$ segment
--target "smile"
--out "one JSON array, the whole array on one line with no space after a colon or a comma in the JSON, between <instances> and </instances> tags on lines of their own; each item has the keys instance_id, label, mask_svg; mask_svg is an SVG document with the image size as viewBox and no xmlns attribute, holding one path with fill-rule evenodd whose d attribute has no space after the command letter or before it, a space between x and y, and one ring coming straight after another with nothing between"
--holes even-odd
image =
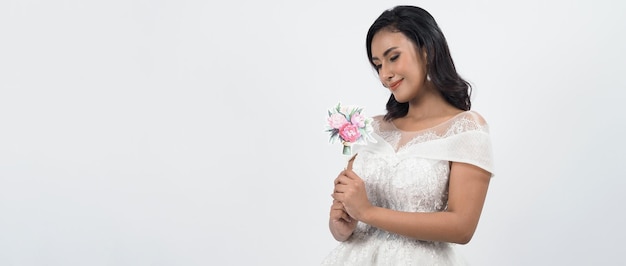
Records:
<instances>
[{"instance_id":1,"label":"smile","mask_svg":"<svg viewBox=\"0 0 626 266\"><path fill-rule=\"evenodd\" d=\"M392 90L396 90L402 82L404 80L402 79L399 80L390 84L389 87Z\"/></svg>"}]
</instances>

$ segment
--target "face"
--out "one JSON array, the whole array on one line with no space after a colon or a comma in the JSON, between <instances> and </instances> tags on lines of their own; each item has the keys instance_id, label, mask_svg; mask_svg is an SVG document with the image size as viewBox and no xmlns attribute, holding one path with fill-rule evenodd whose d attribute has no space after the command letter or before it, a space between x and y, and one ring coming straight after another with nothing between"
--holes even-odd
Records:
<instances>
[{"instance_id":1,"label":"face","mask_svg":"<svg viewBox=\"0 0 626 266\"><path fill-rule=\"evenodd\" d=\"M401 103L408 102L417 97L426 89L426 59L419 53L415 44L406 37L403 33L387 30L381 30L374 35L371 43L372 61L377 71L382 84L391 91L397 101Z\"/></svg>"}]
</instances>

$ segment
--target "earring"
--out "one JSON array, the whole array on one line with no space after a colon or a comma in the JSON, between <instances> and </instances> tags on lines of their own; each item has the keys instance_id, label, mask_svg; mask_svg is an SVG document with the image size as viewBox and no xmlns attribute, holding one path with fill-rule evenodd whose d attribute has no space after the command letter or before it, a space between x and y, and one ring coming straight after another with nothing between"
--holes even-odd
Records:
<instances>
[{"instance_id":1,"label":"earring","mask_svg":"<svg viewBox=\"0 0 626 266\"><path fill-rule=\"evenodd\" d=\"M427 81L431 81L430 75L428 73L426 79Z\"/></svg>"}]
</instances>

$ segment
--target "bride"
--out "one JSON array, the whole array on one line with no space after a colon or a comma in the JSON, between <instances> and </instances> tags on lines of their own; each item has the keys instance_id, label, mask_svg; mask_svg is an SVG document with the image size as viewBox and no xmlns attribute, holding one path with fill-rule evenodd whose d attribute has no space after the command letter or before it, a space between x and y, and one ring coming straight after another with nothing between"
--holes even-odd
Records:
<instances>
[{"instance_id":1,"label":"bride","mask_svg":"<svg viewBox=\"0 0 626 266\"><path fill-rule=\"evenodd\" d=\"M375 21L367 33L366 44L368 59L378 73L381 83L391 92L385 115L374 117L374 133L377 143L354 147L355 156L351 159L346 170L340 172L335 180L329 222L330 232L336 240L342 242L322 261L323 265L455 265L462 264L462 258L454 254L453 243L465 244L470 241L477 226L493 171L493 161L487 123L479 113L470 110L470 85L457 74L444 36L434 19L427 11L415 6L398 6L382 13Z\"/></svg>"}]
</instances>

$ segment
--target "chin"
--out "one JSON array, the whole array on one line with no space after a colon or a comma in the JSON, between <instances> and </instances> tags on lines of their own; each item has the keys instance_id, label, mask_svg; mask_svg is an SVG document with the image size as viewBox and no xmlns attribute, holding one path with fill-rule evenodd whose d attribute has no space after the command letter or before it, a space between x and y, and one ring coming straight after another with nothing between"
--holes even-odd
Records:
<instances>
[{"instance_id":1,"label":"chin","mask_svg":"<svg viewBox=\"0 0 626 266\"><path fill-rule=\"evenodd\" d=\"M400 103L405 103L409 102L409 101L408 97L404 97L400 95L393 94L395 100Z\"/></svg>"}]
</instances>

